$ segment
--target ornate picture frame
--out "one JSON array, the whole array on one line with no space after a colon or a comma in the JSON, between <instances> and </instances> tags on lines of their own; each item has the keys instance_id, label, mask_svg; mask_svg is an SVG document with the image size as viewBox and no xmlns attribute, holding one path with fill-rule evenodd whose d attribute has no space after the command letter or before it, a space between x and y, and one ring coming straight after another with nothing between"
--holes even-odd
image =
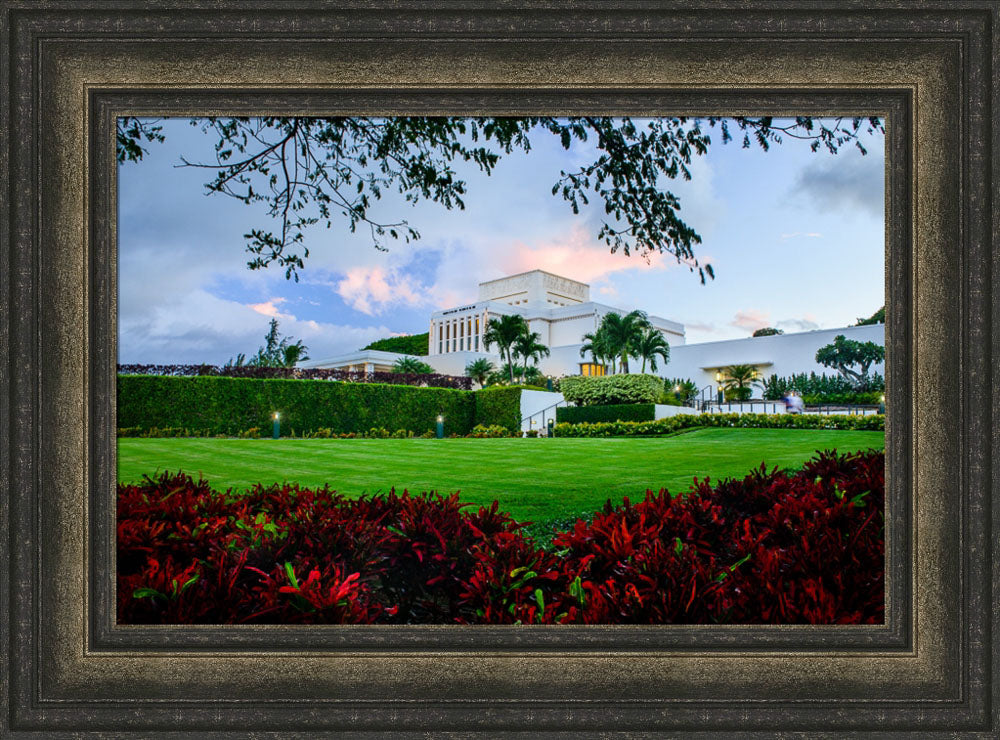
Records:
<instances>
[{"instance_id":1,"label":"ornate picture frame","mask_svg":"<svg viewBox=\"0 0 1000 740\"><path fill-rule=\"evenodd\" d=\"M51 4L5 0L2 5L3 181L0 349L5 362L0 399L0 525L7 588L0 589L3 664L1 734L25 738L39 733L138 737L186 735L314 737L348 732L553 734L886 735L993 737L998 730L998 582L994 567L1000 531L995 416L997 222L997 4L992 2L685 2L268 2L158 3L91 1ZM887 119L887 493L886 624L877 626L324 627L120 626L113 623L116 310L114 118L120 115L206 115L279 111L301 115L503 113L879 115Z\"/></svg>"}]
</instances>

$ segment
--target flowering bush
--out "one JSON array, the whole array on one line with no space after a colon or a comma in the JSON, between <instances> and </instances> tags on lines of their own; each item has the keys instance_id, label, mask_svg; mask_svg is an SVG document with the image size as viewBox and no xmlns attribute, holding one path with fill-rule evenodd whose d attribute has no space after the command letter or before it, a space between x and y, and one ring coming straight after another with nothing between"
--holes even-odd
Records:
<instances>
[{"instance_id":1,"label":"flowering bush","mask_svg":"<svg viewBox=\"0 0 1000 740\"><path fill-rule=\"evenodd\" d=\"M672 434L685 429L704 427L827 429L870 431L883 431L885 416L880 414L860 415L751 414L684 414L653 421L638 421L559 423L556 427L556 435L562 437L658 436Z\"/></svg>"},{"instance_id":2,"label":"flowering bush","mask_svg":"<svg viewBox=\"0 0 1000 740\"><path fill-rule=\"evenodd\" d=\"M794 476L762 466L741 480L699 481L684 495L648 491L642 501L611 506L555 535L552 548L542 549L496 504L475 509L452 496L395 494L349 499L326 488L312 490L290 485L257 486L244 493L213 491L205 481L171 473L118 488L118 622L123 623L510 623L514 624L709 623L879 623L884 616L884 457L879 451L852 454L820 453Z\"/></svg>"}]
</instances>

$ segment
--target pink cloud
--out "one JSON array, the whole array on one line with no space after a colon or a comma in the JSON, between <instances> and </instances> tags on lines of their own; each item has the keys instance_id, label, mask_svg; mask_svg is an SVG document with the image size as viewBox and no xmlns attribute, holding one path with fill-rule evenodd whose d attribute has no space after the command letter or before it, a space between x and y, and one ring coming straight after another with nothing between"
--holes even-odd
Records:
<instances>
[{"instance_id":1,"label":"pink cloud","mask_svg":"<svg viewBox=\"0 0 1000 740\"><path fill-rule=\"evenodd\" d=\"M589 283L612 273L631 269L650 270L664 269L668 265L663 254L655 253L648 255L648 259L635 255L627 256L620 252L612 253L606 244L594 241L588 229L576 227L563 238L531 245L517 242L504 250L498 266L506 274L514 274L540 269L572 279Z\"/></svg>"},{"instance_id":2,"label":"pink cloud","mask_svg":"<svg viewBox=\"0 0 1000 740\"><path fill-rule=\"evenodd\" d=\"M390 305L396 304L417 305L426 302L425 291L408 278L393 272L387 272L381 267L356 267L348 270L344 278L336 284L336 291L346 303L356 310L371 315L380 312Z\"/></svg>"},{"instance_id":3,"label":"pink cloud","mask_svg":"<svg viewBox=\"0 0 1000 740\"><path fill-rule=\"evenodd\" d=\"M277 318L295 318L290 314L281 313L277 307L280 304L286 302L286 298L273 298L268 301L256 304L248 304L249 308L258 313L267 316Z\"/></svg>"},{"instance_id":4,"label":"pink cloud","mask_svg":"<svg viewBox=\"0 0 1000 740\"><path fill-rule=\"evenodd\" d=\"M770 326L770 313L751 309L738 311L735 315L734 319L729 325L750 331Z\"/></svg>"}]
</instances>

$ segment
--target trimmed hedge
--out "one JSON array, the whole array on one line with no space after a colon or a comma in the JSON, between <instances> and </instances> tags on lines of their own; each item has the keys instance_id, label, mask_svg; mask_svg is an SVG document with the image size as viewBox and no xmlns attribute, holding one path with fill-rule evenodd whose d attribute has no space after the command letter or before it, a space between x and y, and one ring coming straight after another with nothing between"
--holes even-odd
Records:
<instances>
[{"instance_id":1,"label":"trimmed hedge","mask_svg":"<svg viewBox=\"0 0 1000 740\"><path fill-rule=\"evenodd\" d=\"M564 437L657 436L671 434L685 429L705 427L780 428L853 430L864 431L884 431L884 415L849 415L753 414L687 414L664 418L656 421L632 422L579 423L575 424L561 423L556 426L556 436Z\"/></svg>"},{"instance_id":2,"label":"trimmed hedge","mask_svg":"<svg viewBox=\"0 0 1000 740\"><path fill-rule=\"evenodd\" d=\"M617 404L613 405L570 407L557 407L556 412L556 423L567 423L572 424L586 422L645 421L652 421L655 417L655 404Z\"/></svg>"},{"instance_id":3,"label":"trimmed hedge","mask_svg":"<svg viewBox=\"0 0 1000 740\"><path fill-rule=\"evenodd\" d=\"M580 406L627 404L645 404L656 403L663 392L664 386L661 378L644 374L622 374L607 376L572 376L561 379L560 390L567 401Z\"/></svg>"},{"instance_id":4,"label":"trimmed hedge","mask_svg":"<svg viewBox=\"0 0 1000 740\"><path fill-rule=\"evenodd\" d=\"M520 402L522 389L519 387L493 386L474 392L475 404L475 423L484 427L499 426L506 428L512 433L519 433L521 420L521 409Z\"/></svg>"},{"instance_id":5,"label":"trimmed hedge","mask_svg":"<svg viewBox=\"0 0 1000 740\"><path fill-rule=\"evenodd\" d=\"M468 434L475 424L476 402L472 391L367 383L362 384L311 380L265 379L201 376L162 376L118 375L118 424L119 428L184 428L205 435L236 435L252 428L260 428L267 434L271 428L273 412L279 412L283 434L293 430L299 435L319 429L332 429L338 432L366 432L373 428L404 429L418 434L435 429L437 414L444 414L446 434Z\"/></svg>"}]
</instances>

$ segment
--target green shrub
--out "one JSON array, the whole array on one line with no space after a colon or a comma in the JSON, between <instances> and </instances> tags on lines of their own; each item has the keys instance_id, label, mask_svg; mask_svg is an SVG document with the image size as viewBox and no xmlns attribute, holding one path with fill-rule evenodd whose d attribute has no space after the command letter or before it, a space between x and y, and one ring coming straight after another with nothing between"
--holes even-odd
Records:
<instances>
[{"instance_id":1,"label":"green shrub","mask_svg":"<svg viewBox=\"0 0 1000 740\"><path fill-rule=\"evenodd\" d=\"M476 425L466 437L475 438L503 438L515 436L513 432L506 427L498 425L492 425L488 426L480 425Z\"/></svg>"},{"instance_id":2,"label":"green shrub","mask_svg":"<svg viewBox=\"0 0 1000 740\"><path fill-rule=\"evenodd\" d=\"M664 381L664 389L658 402L660 404L680 406L687 405L693 405L698 397L699 389L696 383L688 378L666 378Z\"/></svg>"},{"instance_id":3,"label":"green shrub","mask_svg":"<svg viewBox=\"0 0 1000 740\"><path fill-rule=\"evenodd\" d=\"M492 386L475 392L475 409L474 418L475 424L487 427L495 425L505 427L512 433L519 433L521 421L521 388L517 387Z\"/></svg>"},{"instance_id":4,"label":"green shrub","mask_svg":"<svg viewBox=\"0 0 1000 740\"><path fill-rule=\"evenodd\" d=\"M726 401L745 401L751 398L753 390L750 386L737 387L733 386L724 389L724 397Z\"/></svg>"},{"instance_id":5,"label":"green shrub","mask_svg":"<svg viewBox=\"0 0 1000 740\"><path fill-rule=\"evenodd\" d=\"M473 392L448 389L369 383L354 383L311 380L241 378L209 376L162 376L118 375L118 425L124 429L148 430L181 427L185 436L218 435L236 436L254 428L270 430L274 411L279 412L283 434L294 430L304 436L324 427L335 434L368 432L384 428L419 433L434 429L437 415L444 414L446 431L464 435L473 427L477 405Z\"/></svg>"},{"instance_id":6,"label":"green shrub","mask_svg":"<svg viewBox=\"0 0 1000 740\"><path fill-rule=\"evenodd\" d=\"M780 428L853 430L864 431L884 431L884 415L876 414L866 416L854 415L748 414L684 414L655 421L635 422L559 423L556 428L556 436L564 437L658 436L672 434L685 429L704 427Z\"/></svg>"},{"instance_id":7,"label":"green shrub","mask_svg":"<svg viewBox=\"0 0 1000 740\"><path fill-rule=\"evenodd\" d=\"M651 404L618 404L614 405L571 407L560 407L556 409L556 423L606 422L623 421L652 421L655 417L655 406Z\"/></svg>"},{"instance_id":8,"label":"green shrub","mask_svg":"<svg viewBox=\"0 0 1000 740\"><path fill-rule=\"evenodd\" d=\"M632 404L645 404L656 403L663 392L663 380L655 376L643 374L621 374L608 376L571 376L562 379L560 385L561 392L566 400L578 406Z\"/></svg>"},{"instance_id":9,"label":"green shrub","mask_svg":"<svg viewBox=\"0 0 1000 740\"><path fill-rule=\"evenodd\" d=\"M803 373L786 377L771 376L764 383L763 395L766 400L779 400L793 390L803 398L804 402L811 405L836 403L851 404L878 404L885 389L885 378L877 373L856 384L839 375L829 376L825 374L819 375L813 372L808 374Z\"/></svg>"}]
</instances>

